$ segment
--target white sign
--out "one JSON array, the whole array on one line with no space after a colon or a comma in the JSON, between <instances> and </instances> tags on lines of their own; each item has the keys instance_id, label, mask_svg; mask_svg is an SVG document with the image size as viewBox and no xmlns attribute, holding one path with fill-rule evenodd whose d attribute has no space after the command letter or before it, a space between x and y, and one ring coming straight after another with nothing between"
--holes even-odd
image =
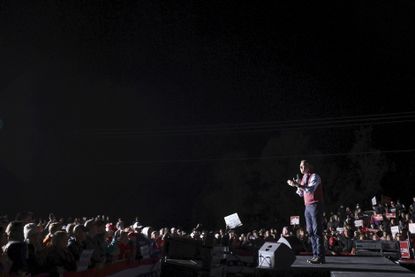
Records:
<instances>
[{"instance_id":1,"label":"white sign","mask_svg":"<svg viewBox=\"0 0 415 277\"><path fill-rule=\"evenodd\" d=\"M242 226L242 224L237 213L236 213L229 215L225 217L224 218L227 227L228 225L229 229L233 229Z\"/></svg>"},{"instance_id":2,"label":"white sign","mask_svg":"<svg viewBox=\"0 0 415 277\"><path fill-rule=\"evenodd\" d=\"M300 223L300 216L290 216L290 225L299 225Z\"/></svg>"},{"instance_id":3,"label":"white sign","mask_svg":"<svg viewBox=\"0 0 415 277\"><path fill-rule=\"evenodd\" d=\"M343 227L337 227L336 230L338 233L343 233L344 229Z\"/></svg>"},{"instance_id":4,"label":"white sign","mask_svg":"<svg viewBox=\"0 0 415 277\"><path fill-rule=\"evenodd\" d=\"M391 227L392 238L394 239L396 234L399 233L399 226L391 226Z\"/></svg>"},{"instance_id":5,"label":"white sign","mask_svg":"<svg viewBox=\"0 0 415 277\"><path fill-rule=\"evenodd\" d=\"M355 220L354 223L355 223L355 227L363 227L363 220Z\"/></svg>"},{"instance_id":6,"label":"white sign","mask_svg":"<svg viewBox=\"0 0 415 277\"><path fill-rule=\"evenodd\" d=\"M415 234L415 223L409 223L409 230L411 234Z\"/></svg>"},{"instance_id":7,"label":"white sign","mask_svg":"<svg viewBox=\"0 0 415 277\"><path fill-rule=\"evenodd\" d=\"M372 205L373 206L377 205L376 196L375 196L371 199Z\"/></svg>"}]
</instances>

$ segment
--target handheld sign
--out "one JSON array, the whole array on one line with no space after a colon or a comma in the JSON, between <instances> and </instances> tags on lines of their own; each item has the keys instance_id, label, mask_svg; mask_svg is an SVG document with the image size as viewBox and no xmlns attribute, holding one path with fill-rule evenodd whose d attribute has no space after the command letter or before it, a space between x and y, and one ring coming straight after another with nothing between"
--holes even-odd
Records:
<instances>
[{"instance_id":1,"label":"handheld sign","mask_svg":"<svg viewBox=\"0 0 415 277\"><path fill-rule=\"evenodd\" d=\"M374 214L372 217L374 221L383 221L383 217L382 214Z\"/></svg>"},{"instance_id":2,"label":"handheld sign","mask_svg":"<svg viewBox=\"0 0 415 277\"><path fill-rule=\"evenodd\" d=\"M392 238L395 238L395 236L398 232L399 234L399 226L391 226L391 230Z\"/></svg>"},{"instance_id":3,"label":"handheld sign","mask_svg":"<svg viewBox=\"0 0 415 277\"><path fill-rule=\"evenodd\" d=\"M224 218L227 227L228 225L229 229L234 229L238 227L242 226L242 222L241 222L237 213L234 213L225 217Z\"/></svg>"},{"instance_id":4,"label":"handheld sign","mask_svg":"<svg viewBox=\"0 0 415 277\"><path fill-rule=\"evenodd\" d=\"M355 220L354 223L355 223L355 227L363 227L363 220Z\"/></svg>"},{"instance_id":5,"label":"handheld sign","mask_svg":"<svg viewBox=\"0 0 415 277\"><path fill-rule=\"evenodd\" d=\"M377 204L376 196L375 196L371 199L372 205L372 206L376 206Z\"/></svg>"},{"instance_id":6,"label":"handheld sign","mask_svg":"<svg viewBox=\"0 0 415 277\"><path fill-rule=\"evenodd\" d=\"M396 213L392 212L391 213L387 213L385 214L386 218L391 219L392 218L396 218Z\"/></svg>"},{"instance_id":7,"label":"handheld sign","mask_svg":"<svg viewBox=\"0 0 415 277\"><path fill-rule=\"evenodd\" d=\"M300 216L290 216L290 225L299 225L300 223Z\"/></svg>"},{"instance_id":8,"label":"handheld sign","mask_svg":"<svg viewBox=\"0 0 415 277\"><path fill-rule=\"evenodd\" d=\"M409 242L407 241L401 241L399 242L400 246L401 258L404 259L410 259L410 255Z\"/></svg>"}]
</instances>

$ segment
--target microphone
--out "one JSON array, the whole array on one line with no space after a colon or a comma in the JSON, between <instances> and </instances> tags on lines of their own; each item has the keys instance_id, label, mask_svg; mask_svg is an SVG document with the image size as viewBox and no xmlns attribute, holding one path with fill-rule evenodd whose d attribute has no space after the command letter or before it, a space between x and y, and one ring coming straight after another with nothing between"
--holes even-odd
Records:
<instances>
[{"instance_id":1,"label":"microphone","mask_svg":"<svg viewBox=\"0 0 415 277\"><path fill-rule=\"evenodd\" d=\"M297 172L295 182L298 184L302 183L301 182L300 176Z\"/></svg>"}]
</instances>

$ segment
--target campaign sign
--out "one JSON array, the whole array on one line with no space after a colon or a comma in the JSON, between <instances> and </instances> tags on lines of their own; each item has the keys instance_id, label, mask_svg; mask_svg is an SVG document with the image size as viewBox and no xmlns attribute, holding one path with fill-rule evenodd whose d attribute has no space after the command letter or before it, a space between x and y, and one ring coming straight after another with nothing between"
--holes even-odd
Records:
<instances>
[{"instance_id":1,"label":"campaign sign","mask_svg":"<svg viewBox=\"0 0 415 277\"><path fill-rule=\"evenodd\" d=\"M400 242L400 246L401 258L404 259L410 259L410 255L409 242L407 241L400 241L399 244Z\"/></svg>"},{"instance_id":2,"label":"campaign sign","mask_svg":"<svg viewBox=\"0 0 415 277\"><path fill-rule=\"evenodd\" d=\"M385 214L386 218L391 219L392 218L396 218L396 213L387 213Z\"/></svg>"},{"instance_id":3,"label":"campaign sign","mask_svg":"<svg viewBox=\"0 0 415 277\"><path fill-rule=\"evenodd\" d=\"M409 230L411 234L415 234L415 223L409 223Z\"/></svg>"},{"instance_id":4,"label":"campaign sign","mask_svg":"<svg viewBox=\"0 0 415 277\"><path fill-rule=\"evenodd\" d=\"M362 227L363 225L363 220L355 220L354 222L356 227Z\"/></svg>"},{"instance_id":5,"label":"campaign sign","mask_svg":"<svg viewBox=\"0 0 415 277\"><path fill-rule=\"evenodd\" d=\"M300 223L300 216L290 216L290 225L299 225Z\"/></svg>"},{"instance_id":6,"label":"campaign sign","mask_svg":"<svg viewBox=\"0 0 415 277\"><path fill-rule=\"evenodd\" d=\"M372 217L374 221L383 221L383 217L382 214L374 214Z\"/></svg>"}]
</instances>

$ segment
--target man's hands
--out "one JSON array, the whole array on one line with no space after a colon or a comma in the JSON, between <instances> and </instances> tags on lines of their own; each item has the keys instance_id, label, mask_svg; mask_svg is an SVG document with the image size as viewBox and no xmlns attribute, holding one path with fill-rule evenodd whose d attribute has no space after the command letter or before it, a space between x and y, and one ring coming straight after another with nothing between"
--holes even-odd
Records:
<instances>
[{"instance_id":1,"label":"man's hands","mask_svg":"<svg viewBox=\"0 0 415 277\"><path fill-rule=\"evenodd\" d=\"M287 180L288 185L294 187L299 186L292 180Z\"/></svg>"},{"instance_id":2,"label":"man's hands","mask_svg":"<svg viewBox=\"0 0 415 277\"><path fill-rule=\"evenodd\" d=\"M295 179L291 180L287 180L287 184L290 186L299 188L298 187L300 186L300 182L298 180L294 180Z\"/></svg>"}]
</instances>

